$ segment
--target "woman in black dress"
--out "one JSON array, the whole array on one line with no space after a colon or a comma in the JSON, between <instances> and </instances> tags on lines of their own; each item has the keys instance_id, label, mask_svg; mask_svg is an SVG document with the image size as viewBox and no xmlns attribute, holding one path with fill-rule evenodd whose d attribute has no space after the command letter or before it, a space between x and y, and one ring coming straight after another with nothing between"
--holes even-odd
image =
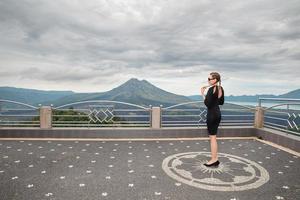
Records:
<instances>
[{"instance_id":1,"label":"woman in black dress","mask_svg":"<svg viewBox=\"0 0 300 200\"><path fill-rule=\"evenodd\" d=\"M206 118L207 128L208 134L210 138L211 156L211 160L204 164L204 165L208 167L213 166L218 166L220 162L218 161L217 150L217 142L216 137L218 129L219 124L221 120L221 114L219 106L224 104L224 91L222 87L221 86L221 79L220 74L216 72L211 72L208 78L209 86L207 87L202 87L201 90L202 94L204 98L204 104L206 105L207 109L207 120Z\"/></svg>"}]
</instances>

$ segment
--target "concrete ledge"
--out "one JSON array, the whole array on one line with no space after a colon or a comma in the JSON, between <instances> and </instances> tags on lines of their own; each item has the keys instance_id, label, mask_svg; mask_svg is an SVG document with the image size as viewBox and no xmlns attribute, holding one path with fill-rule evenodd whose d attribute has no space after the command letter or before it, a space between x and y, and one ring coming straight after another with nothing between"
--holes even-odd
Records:
<instances>
[{"instance_id":1,"label":"concrete ledge","mask_svg":"<svg viewBox=\"0 0 300 200\"><path fill-rule=\"evenodd\" d=\"M293 135L288 133L273 129L264 127L265 128L259 128L255 130L256 132L256 136L264 140L272 142L287 148L291 149L295 151L300 152L300 136Z\"/></svg>"},{"instance_id":2,"label":"concrete ledge","mask_svg":"<svg viewBox=\"0 0 300 200\"><path fill-rule=\"evenodd\" d=\"M0 138L72 138L87 138L118 139L151 138L201 138L199 137L208 138L207 129L206 127L166 127L158 129L154 128L134 127L102 127L100 128L54 128L50 129L30 128L0 128ZM255 128L251 126L220 126L218 132L217 137L221 138L224 137L257 137L263 140L269 141L300 153L300 137L268 128Z\"/></svg>"},{"instance_id":3,"label":"concrete ledge","mask_svg":"<svg viewBox=\"0 0 300 200\"><path fill-rule=\"evenodd\" d=\"M50 129L28 128L0 128L0 138L18 138L22 137L39 138L100 138L151 138L155 137L162 138L173 138L182 137L186 138L193 137L208 137L207 131L206 127L193 128L193 127L188 128L184 127L172 127L168 128L162 128L158 129L148 128L56 128ZM255 129L252 127L235 126L237 127L223 127L219 129L217 136L220 137L247 137L255 135Z\"/></svg>"}]
</instances>

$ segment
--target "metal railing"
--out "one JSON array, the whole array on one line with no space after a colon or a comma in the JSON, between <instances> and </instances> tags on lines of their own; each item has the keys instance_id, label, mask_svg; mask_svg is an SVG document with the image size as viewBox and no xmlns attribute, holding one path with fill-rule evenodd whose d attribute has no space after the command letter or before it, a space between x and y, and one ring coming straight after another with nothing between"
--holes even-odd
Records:
<instances>
[{"instance_id":1,"label":"metal railing","mask_svg":"<svg viewBox=\"0 0 300 200\"><path fill-rule=\"evenodd\" d=\"M40 125L39 108L31 105L19 102L8 100L0 99L0 127L39 127Z\"/></svg>"},{"instance_id":2,"label":"metal railing","mask_svg":"<svg viewBox=\"0 0 300 200\"><path fill-rule=\"evenodd\" d=\"M116 101L98 100L92 101L85 101L72 103L63 105L58 107L52 108L53 112L52 117L52 123L53 127L126 127L130 126L139 127L150 127L151 119L151 108L141 106L134 104Z\"/></svg>"},{"instance_id":3,"label":"metal railing","mask_svg":"<svg viewBox=\"0 0 300 200\"><path fill-rule=\"evenodd\" d=\"M163 127L172 127L189 126L193 127L206 126L206 119L207 111L206 107L202 101L193 101L174 105L164 108L161 106L162 113L161 118L162 116L161 125ZM255 114L255 107L251 107L232 103L224 103L224 105L219 105L220 108L222 119L219 126L253 126Z\"/></svg>"},{"instance_id":4,"label":"metal railing","mask_svg":"<svg viewBox=\"0 0 300 200\"><path fill-rule=\"evenodd\" d=\"M277 98L259 98L259 100L258 105L262 107L264 111L264 127L275 129L289 133L297 135L300 135L300 99ZM263 103L267 103L268 102L272 104L268 106L263 106Z\"/></svg>"},{"instance_id":5,"label":"metal railing","mask_svg":"<svg viewBox=\"0 0 300 200\"><path fill-rule=\"evenodd\" d=\"M0 127L73 127L156 127L205 127L207 110L203 101L194 101L182 103L166 107L152 107L150 104L149 107L118 101L110 101L102 100L75 102L56 107L49 107L49 112L40 112L46 107L40 105L38 107L23 103L4 99L0 99ZM268 98L258 98L258 107L248 106L225 102L224 104L219 106L221 112L222 118L220 126L253 126L258 128L265 127L276 129L297 135L300 135L300 99ZM46 126L41 125L46 122Z\"/></svg>"}]
</instances>

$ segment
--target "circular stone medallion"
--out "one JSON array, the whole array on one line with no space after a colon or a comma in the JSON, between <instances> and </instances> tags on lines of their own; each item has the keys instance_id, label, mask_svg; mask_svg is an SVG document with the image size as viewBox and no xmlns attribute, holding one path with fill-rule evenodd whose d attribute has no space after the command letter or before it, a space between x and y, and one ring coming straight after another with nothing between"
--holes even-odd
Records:
<instances>
[{"instance_id":1,"label":"circular stone medallion","mask_svg":"<svg viewBox=\"0 0 300 200\"><path fill-rule=\"evenodd\" d=\"M269 172L260 165L250 160L230 154L218 153L218 158L220 162L219 167L207 167L203 164L210 160L211 152L186 152L170 155L163 160L162 167L167 175L180 182L202 189L218 191L236 191L252 189L259 187L269 181Z\"/></svg>"}]
</instances>

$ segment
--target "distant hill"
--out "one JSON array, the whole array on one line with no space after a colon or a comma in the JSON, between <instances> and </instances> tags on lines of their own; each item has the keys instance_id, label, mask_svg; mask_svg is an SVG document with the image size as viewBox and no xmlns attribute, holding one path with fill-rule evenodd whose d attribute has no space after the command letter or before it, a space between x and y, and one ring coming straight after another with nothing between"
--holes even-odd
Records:
<instances>
[{"instance_id":1,"label":"distant hill","mask_svg":"<svg viewBox=\"0 0 300 200\"><path fill-rule=\"evenodd\" d=\"M36 105L40 103L43 105L48 105L52 104L56 107L62 105L75 102L93 100L106 100L119 101L131 103L148 107L149 105L156 106L162 105L165 107L179 103L191 101L188 97L182 95L178 95L168 92L157 87L145 80L140 80L133 78L123 84L111 90L106 92L92 93L76 93L69 91L55 92L34 90L22 89L17 88L9 90L9 92L5 92L3 96L1 91L6 91L0 87L0 99L6 99L13 100L30 104L31 105ZM22 93L19 92L21 89Z\"/></svg>"},{"instance_id":2,"label":"distant hill","mask_svg":"<svg viewBox=\"0 0 300 200\"><path fill-rule=\"evenodd\" d=\"M74 94L74 92L70 91L48 91L32 89L19 88L11 87L0 87L0 99L4 99L9 100L16 101L32 105L38 105L39 103L43 104L43 102L53 101L69 95Z\"/></svg>"},{"instance_id":3,"label":"distant hill","mask_svg":"<svg viewBox=\"0 0 300 200\"><path fill-rule=\"evenodd\" d=\"M290 92L280 95L277 97L284 98L293 98L300 99L300 89L295 89L297 90L294 90Z\"/></svg>"},{"instance_id":4,"label":"distant hill","mask_svg":"<svg viewBox=\"0 0 300 200\"><path fill-rule=\"evenodd\" d=\"M99 100L106 100L126 102L148 107L149 105L156 106L162 105L165 107L185 102L202 100L202 96L198 95L186 96L174 94L161 89L157 87L145 80L139 80L135 78L132 78L119 86L106 92L86 93L76 93L72 91L49 91L30 89L10 87L0 87L0 99L6 99L26 103L31 105L38 106L38 104L47 105L53 104L55 107L66 104L80 101ZM257 95L225 96L225 101L257 102L258 97L287 98L295 98L300 99L300 89L299 89L280 95Z\"/></svg>"},{"instance_id":5,"label":"distant hill","mask_svg":"<svg viewBox=\"0 0 300 200\"><path fill-rule=\"evenodd\" d=\"M191 100L187 97L182 95L178 95L168 92L157 87L145 80L140 80L133 78L123 84L109 91L100 93L77 93L66 96L51 102L55 106L63 105L65 104L74 102L92 100L106 100L126 102L144 106L148 107L149 105L156 106L162 105L164 106L173 105L178 103L187 102Z\"/></svg>"},{"instance_id":6,"label":"distant hill","mask_svg":"<svg viewBox=\"0 0 300 200\"><path fill-rule=\"evenodd\" d=\"M226 96L225 94L225 97L226 101L230 101L247 102L257 102L258 100L258 98L287 98L300 99L300 89L297 89L290 92L280 95L272 95L268 94L256 95L244 95L236 96L232 95ZM203 99L202 96L198 95L190 95L192 96L187 96L192 100L201 100Z\"/></svg>"}]
</instances>

